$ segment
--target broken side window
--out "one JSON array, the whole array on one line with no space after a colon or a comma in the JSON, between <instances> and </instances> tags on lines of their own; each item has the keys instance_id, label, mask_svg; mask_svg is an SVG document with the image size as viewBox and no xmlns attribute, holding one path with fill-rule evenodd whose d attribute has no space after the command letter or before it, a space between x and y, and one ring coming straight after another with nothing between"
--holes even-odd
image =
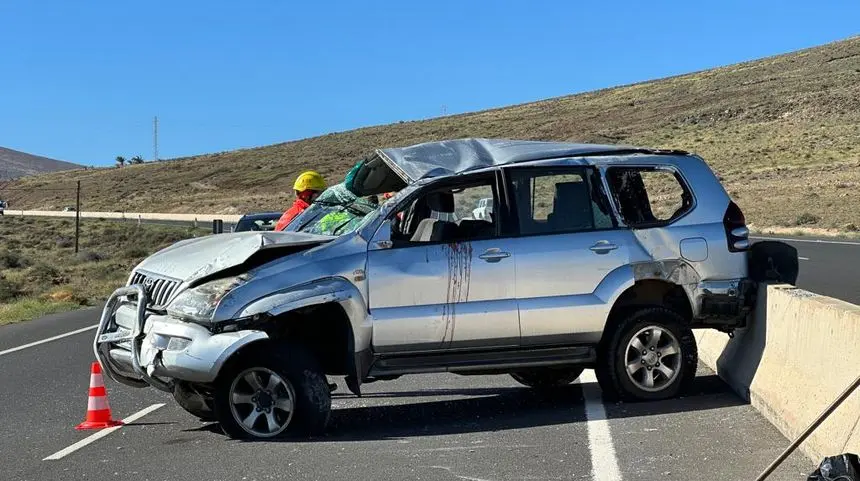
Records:
<instances>
[{"instance_id":1,"label":"broken side window","mask_svg":"<svg viewBox=\"0 0 860 481\"><path fill-rule=\"evenodd\" d=\"M630 227L643 227L664 225L673 221L686 213L692 207L692 196L681 178L674 171L649 167L612 167L607 170L607 177L613 197L618 205L621 216Z\"/></svg>"}]
</instances>

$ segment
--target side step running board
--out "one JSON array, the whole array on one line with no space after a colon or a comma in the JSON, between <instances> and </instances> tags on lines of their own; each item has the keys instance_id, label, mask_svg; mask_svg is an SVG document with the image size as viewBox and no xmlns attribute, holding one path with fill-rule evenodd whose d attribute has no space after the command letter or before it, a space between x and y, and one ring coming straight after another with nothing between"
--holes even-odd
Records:
<instances>
[{"instance_id":1,"label":"side step running board","mask_svg":"<svg viewBox=\"0 0 860 481\"><path fill-rule=\"evenodd\" d=\"M407 374L445 372L454 372L465 373L487 371L502 371L509 369L574 364L586 364L595 362L596 354L594 346L573 346L566 347L518 349L514 350L478 352L452 352L377 356L372 365L369 374L374 377Z\"/></svg>"}]
</instances>

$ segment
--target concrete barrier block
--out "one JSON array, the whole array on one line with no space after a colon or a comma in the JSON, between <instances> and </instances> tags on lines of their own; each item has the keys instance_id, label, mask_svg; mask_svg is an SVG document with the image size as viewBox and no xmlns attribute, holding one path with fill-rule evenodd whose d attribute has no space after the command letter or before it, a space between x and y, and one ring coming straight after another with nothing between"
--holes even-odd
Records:
<instances>
[{"instance_id":1,"label":"concrete barrier block","mask_svg":"<svg viewBox=\"0 0 860 481\"><path fill-rule=\"evenodd\" d=\"M757 305L747 328L736 331L735 339L715 331L697 331L696 336L702 361L712 368L740 395L746 399L788 438L794 438L808 426L860 373L860 307L840 300L822 296L787 285L763 285L759 289ZM856 392L837 409L800 448L815 462L825 456L846 452L860 452L860 392Z\"/></svg>"}]
</instances>

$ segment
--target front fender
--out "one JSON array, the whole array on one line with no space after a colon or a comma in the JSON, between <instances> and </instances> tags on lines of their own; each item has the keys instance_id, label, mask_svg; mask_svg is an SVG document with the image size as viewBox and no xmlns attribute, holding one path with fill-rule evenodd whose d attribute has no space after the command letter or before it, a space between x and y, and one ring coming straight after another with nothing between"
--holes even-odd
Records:
<instances>
[{"instance_id":1,"label":"front fender","mask_svg":"<svg viewBox=\"0 0 860 481\"><path fill-rule=\"evenodd\" d=\"M265 297L255 300L243 308L238 317L245 317L264 313L272 316L276 316L305 307L335 302L341 305L348 317L353 331L354 349L356 353L369 349L371 344L372 328L364 298L354 284L341 277L331 277L292 287L287 290L273 293Z\"/></svg>"}]
</instances>

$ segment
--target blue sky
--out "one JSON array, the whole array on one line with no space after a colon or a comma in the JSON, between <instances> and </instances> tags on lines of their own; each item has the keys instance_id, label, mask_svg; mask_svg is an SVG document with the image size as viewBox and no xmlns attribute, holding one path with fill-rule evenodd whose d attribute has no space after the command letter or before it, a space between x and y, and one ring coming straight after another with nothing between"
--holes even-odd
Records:
<instances>
[{"instance_id":1,"label":"blue sky","mask_svg":"<svg viewBox=\"0 0 860 481\"><path fill-rule=\"evenodd\" d=\"M166 158L263 145L370 125L435 117L445 108L451 114L519 103L698 70L812 46L860 34L860 3L855 0L815 2L786 0L700 2L680 1L426 1L299 2L277 1L40 1L8 0L0 3L0 146L90 165L108 165L116 155L152 157L152 117L160 117L159 157Z\"/></svg>"}]
</instances>

